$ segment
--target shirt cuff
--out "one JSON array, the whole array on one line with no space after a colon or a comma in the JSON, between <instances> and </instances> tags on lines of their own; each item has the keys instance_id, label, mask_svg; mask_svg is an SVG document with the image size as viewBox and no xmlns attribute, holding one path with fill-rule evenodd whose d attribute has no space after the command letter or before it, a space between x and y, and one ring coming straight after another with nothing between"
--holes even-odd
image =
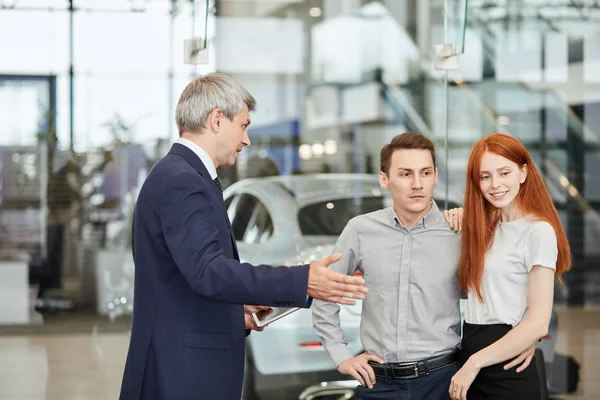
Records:
<instances>
[{"instance_id":1,"label":"shirt cuff","mask_svg":"<svg viewBox=\"0 0 600 400\"><path fill-rule=\"evenodd\" d=\"M353 358L354 356L348 347L346 343L336 343L325 347L326 349L335 364L336 367L340 365L340 364L348 359Z\"/></svg>"}]
</instances>

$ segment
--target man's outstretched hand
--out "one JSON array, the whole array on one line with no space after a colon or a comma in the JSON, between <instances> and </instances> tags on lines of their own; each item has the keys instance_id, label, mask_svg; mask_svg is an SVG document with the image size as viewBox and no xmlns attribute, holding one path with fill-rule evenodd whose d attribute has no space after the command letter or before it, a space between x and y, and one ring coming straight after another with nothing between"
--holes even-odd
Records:
<instances>
[{"instance_id":1,"label":"man's outstretched hand","mask_svg":"<svg viewBox=\"0 0 600 400\"><path fill-rule=\"evenodd\" d=\"M364 279L339 273L332 270L328 269L329 265L341 259L342 254L336 254L324 257L310 265L308 280L307 294L311 297L322 300L347 305L353 305L357 302L351 299L364 299L368 290L364 285Z\"/></svg>"}]
</instances>

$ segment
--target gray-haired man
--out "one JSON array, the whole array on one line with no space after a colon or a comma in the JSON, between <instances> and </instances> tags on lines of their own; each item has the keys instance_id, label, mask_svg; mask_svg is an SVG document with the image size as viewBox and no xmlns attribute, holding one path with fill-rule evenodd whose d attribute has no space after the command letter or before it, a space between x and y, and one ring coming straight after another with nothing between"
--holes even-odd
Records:
<instances>
[{"instance_id":1,"label":"gray-haired man","mask_svg":"<svg viewBox=\"0 0 600 400\"><path fill-rule=\"evenodd\" d=\"M312 264L292 268L240 263L235 242L224 206L216 169L219 165L233 165L239 152L250 143L246 129L250 123L249 112L255 109L255 99L241 86L223 74L210 74L192 81L183 91L176 109L176 116L180 137L168 154L155 165L140 190L133 219L132 247L135 264L134 311L130 345L121 388L121 399L210 399L239 400L241 396L245 347L245 329L255 329L250 313L270 307L243 307L249 305L310 307L310 297L347 304L364 296L363 280L340 274L325 268L332 262L338 260L339 256L326 257Z\"/></svg>"}]
</instances>

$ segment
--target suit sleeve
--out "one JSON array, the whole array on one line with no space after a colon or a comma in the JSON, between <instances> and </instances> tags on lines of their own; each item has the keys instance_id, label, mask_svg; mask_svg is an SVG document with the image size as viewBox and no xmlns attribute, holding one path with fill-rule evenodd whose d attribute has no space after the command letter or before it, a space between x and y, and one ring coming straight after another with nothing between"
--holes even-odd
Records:
<instances>
[{"instance_id":1,"label":"suit sleeve","mask_svg":"<svg viewBox=\"0 0 600 400\"><path fill-rule=\"evenodd\" d=\"M163 191L160 210L163 235L173 259L190 286L198 295L216 301L239 304L296 307L308 307L307 298L308 266L278 267L263 265L255 266L226 257L220 243L218 230L214 225L218 222L217 218L225 218L215 214L209 191L214 189L208 187L203 177L187 172L181 172L170 179Z\"/></svg>"},{"instance_id":2,"label":"suit sleeve","mask_svg":"<svg viewBox=\"0 0 600 400\"><path fill-rule=\"evenodd\" d=\"M354 356L348 347L340 322L339 314L340 308L339 304L318 300L314 300L312 307L313 326L316 333L320 338L326 351L327 351L337 368L344 361ZM342 257L338 262L331 264L329 268L337 272L349 275L354 274L357 270L359 250L357 236L350 221L341 234L335 246L333 253L343 253Z\"/></svg>"}]
</instances>

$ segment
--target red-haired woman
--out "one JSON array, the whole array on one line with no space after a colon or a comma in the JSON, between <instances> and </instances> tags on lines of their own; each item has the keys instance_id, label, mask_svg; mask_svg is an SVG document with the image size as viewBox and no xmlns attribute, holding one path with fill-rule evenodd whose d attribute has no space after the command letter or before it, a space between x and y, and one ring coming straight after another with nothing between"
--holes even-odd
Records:
<instances>
[{"instance_id":1,"label":"red-haired woman","mask_svg":"<svg viewBox=\"0 0 600 400\"><path fill-rule=\"evenodd\" d=\"M459 282L468 293L468 302L463 329L462 352L462 366L452 379L449 392L452 399L511 399L540 399L540 381L534 362L522 372L503 368L504 362L515 358L546 335L552 312L555 274L559 276L570 268L571 259L569 245L557 211L541 177L525 147L516 139L508 135L495 133L475 143L468 161L464 209L461 258L459 264Z\"/></svg>"}]
</instances>

